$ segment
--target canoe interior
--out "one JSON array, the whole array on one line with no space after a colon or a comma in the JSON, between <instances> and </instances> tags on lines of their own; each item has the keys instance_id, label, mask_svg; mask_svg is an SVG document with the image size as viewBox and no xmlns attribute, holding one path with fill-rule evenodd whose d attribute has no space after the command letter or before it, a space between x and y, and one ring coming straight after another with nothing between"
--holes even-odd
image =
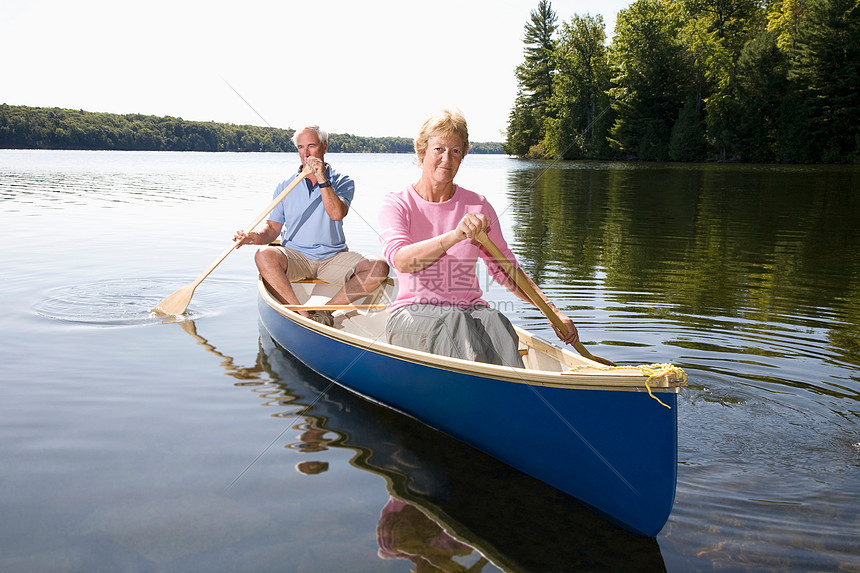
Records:
<instances>
[{"instance_id":1,"label":"canoe interior","mask_svg":"<svg viewBox=\"0 0 860 573\"><path fill-rule=\"evenodd\" d=\"M603 389L636 389L657 392L678 392L680 387L686 385L686 377L681 369L671 367L662 370L651 368L647 365L608 367L583 357L577 353L544 340L520 328L515 326L525 370L520 370L512 376L525 381L547 385L599 387ZM512 369L438 356L385 344L383 334L388 313L384 309L394 298L394 285L390 278L388 283L374 293L354 303L354 308L339 308L333 311L335 334L329 329L307 319L277 303L260 280L259 284L260 292L268 304L289 319L303 324L312 329L335 336L346 335L351 339L346 342L398 355L406 359L465 370L473 373L482 371L493 377L510 378ZM315 279L293 283L294 290L301 304L308 307L324 307L339 288Z\"/></svg>"}]
</instances>

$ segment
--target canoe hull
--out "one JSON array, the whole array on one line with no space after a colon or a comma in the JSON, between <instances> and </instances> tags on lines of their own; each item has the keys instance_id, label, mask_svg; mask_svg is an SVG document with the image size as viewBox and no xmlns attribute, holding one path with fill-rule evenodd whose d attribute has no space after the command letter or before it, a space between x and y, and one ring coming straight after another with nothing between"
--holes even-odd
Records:
<instances>
[{"instance_id":1,"label":"canoe hull","mask_svg":"<svg viewBox=\"0 0 860 573\"><path fill-rule=\"evenodd\" d=\"M647 536L657 535L667 521L674 500L677 462L677 393L663 391L658 397L672 409L664 407L645 392L574 389L509 382L414 362L347 343L306 326L275 309L261 296L259 306L262 323L275 341L317 373L354 392L409 415L579 499L624 527Z\"/></svg>"}]
</instances>

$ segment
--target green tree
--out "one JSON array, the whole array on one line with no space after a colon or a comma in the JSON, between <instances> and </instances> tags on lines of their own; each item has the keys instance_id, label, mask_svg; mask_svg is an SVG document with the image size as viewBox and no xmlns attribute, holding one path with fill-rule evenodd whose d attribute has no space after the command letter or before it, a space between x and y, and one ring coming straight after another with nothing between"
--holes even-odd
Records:
<instances>
[{"instance_id":1,"label":"green tree","mask_svg":"<svg viewBox=\"0 0 860 573\"><path fill-rule=\"evenodd\" d=\"M637 0L626 9L619 12L612 52L616 74L611 92L617 116L611 131L611 141L614 147L625 155L647 160L667 159L671 129L674 124L690 90L691 73L688 54L679 40L680 31L683 23L680 10L669 0Z\"/></svg>"},{"instance_id":2,"label":"green tree","mask_svg":"<svg viewBox=\"0 0 860 573\"><path fill-rule=\"evenodd\" d=\"M671 159L675 161L697 161L703 159L704 153L704 141L701 116L697 109L697 105L694 97L689 97L681 109L677 120L671 131L668 152Z\"/></svg>"},{"instance_id":3,"label":"green tree","mask_svg":"<svg viewBox=\"0 0 860 573\"><path fill-rule=\"evenodd\" d=\"M731 144L744 160L760 161L772 161L779 158L777 144L783 103L792 88L788 80L788 59L786 53L778 47L778 33L774 31L762 31L759 36L745 46L737 62L733 94L733 110L732 119L735 125L735 135Z\"/></svg>"},{"instance_id":4,"label":"green tree","mask_svg":"<svg viewBox=\"0 0 860 573\"><path fill-rule=\"evenodd\" d=\"M508 120L506 138L504 147L507 154L523 157L528 155L530 150L539 140L539 125L533 109L528 104L526 95L519 90Z\"/></svg>"},{"instance_id":5,"label":"green tree","mask_svg":"<svg viewBox=\"0 0 860 573\"><path fill-rule=\"evenodd\" d=\"M777 44L782 51L791 53L796 47L796 40L806 8L807 0L774 0L767 6L767 30L777 33Z\"/></svg>"},{"instance_id":6,"label":"green tree","mask_svg":"<svg viewBox=\"0 0 860 573\"><path fill-rule=\"evenodd\" d=\"M685 22L682 32L682 41L689 55L695 76L693 87L698 111L707 114L708 138L721 157L737 153L732 145L735 140L737 96L735 92L736 64L743 48L766 25L765 12L758 0L680 0L680 6L683 12Z\"/></svg>"},{"instance_id":7,"label":"green tree","mask_svg":"<svg viewBox=\"0 0 860 573\"><path fill-rule=\"evenodd\" d=\"M816 127L810 135L814 138L824 161L860 161L860 2L856 0L809 0L805 19L797 35L795 61L789 76L798 83L803 93L803 100L810 106Z\"/></svg>"},{"instance_id":8,"label":"green tree","mask_svg":"<svg viewBox=\"0 0 860 573\"><path fill-rule=\"evenodd\" d=\"M548 0L540 0L538 8L532 11L524 32L524 62L515 70L518 83L518 96L508 122L506 149L518 155L526 155L543 140L543 125L551 102L553 86L553 78L556 73L554 59L555 45L554 34L556 30L557 17Z\"/></svg>"},{"instance_id":9,"label":"green tree","mask_svg":"<svg viewBox=\"0 0 860 573\"><path fill-rule=\"evenodd\" d=\"M568 23L563 21L555 57L559 72L555 77L552 101L552 111L544 121L546 149L549 155L568 159L606 157L611 153L606 137L612 117L609 97L607 91L610 86L610 72L604 22L602 16L574 15Z\"/></svg>"}]
</instances>

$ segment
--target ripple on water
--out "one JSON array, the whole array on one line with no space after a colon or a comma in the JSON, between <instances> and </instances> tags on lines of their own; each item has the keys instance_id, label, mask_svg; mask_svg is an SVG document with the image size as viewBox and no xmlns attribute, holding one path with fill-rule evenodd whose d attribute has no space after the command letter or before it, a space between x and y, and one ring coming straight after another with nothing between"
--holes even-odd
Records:
<instances>
[{"instance_id":1,"label":"ripple on water","mask_svg":"<svg viewBox=\"0 0 860 573\"><path fill-rule=\"evenodd\" d=\"M155 324L197 319L217 313L236 299L238 293L248 294L253 287L246 281L211 279L198 286L185 314L180 317L166 317L155 314L150 310L167 296L189 284L189 280L154 278L130 278L99 281L55 288L46 293L46 297L33 305L34 312L40 317L53 320L99 326L121 326Z\"/></svg>"}]
</instances>

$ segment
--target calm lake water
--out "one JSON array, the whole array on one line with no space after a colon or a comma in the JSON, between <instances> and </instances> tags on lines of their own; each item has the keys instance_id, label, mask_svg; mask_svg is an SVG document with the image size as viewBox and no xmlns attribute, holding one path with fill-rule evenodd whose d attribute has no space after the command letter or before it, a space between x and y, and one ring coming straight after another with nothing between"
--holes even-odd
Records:
<instances>
[{"instance_id":1,"label":"calm lake water","mask_svg":"<svg viewBox=\"0 0 860 573\"><path fill-rule=\"evenodd\" d=\"M853 167L570 163L526 162L499 156L468 156L458 182L489 197L501 214L506 236L526 269L555 303L574 319L589 350L619 363L671 362L684 368L691 379L679 398L679 481L673 514L659 536L648 540L615 528L565 496L445 436L331 385L276 348L258 325L253 249L235 251L197 288L186 322L170 323L151 317L147 310L201 273L270 200L273 187L298 165L293 154L0 151L2 370L0 385L0 560L1 571L632 571L860 571L860 169ZM380 254L376 210L383 195L417 179L417 170L409 155L330 155L327 160L357 180L357 195L346 224L351 248ZM490 300L507 303L512 321L552 341L553 331L538 312L489 285ZM648 427L630 440L648 440Z\"/></svg>"}]
</instances>

